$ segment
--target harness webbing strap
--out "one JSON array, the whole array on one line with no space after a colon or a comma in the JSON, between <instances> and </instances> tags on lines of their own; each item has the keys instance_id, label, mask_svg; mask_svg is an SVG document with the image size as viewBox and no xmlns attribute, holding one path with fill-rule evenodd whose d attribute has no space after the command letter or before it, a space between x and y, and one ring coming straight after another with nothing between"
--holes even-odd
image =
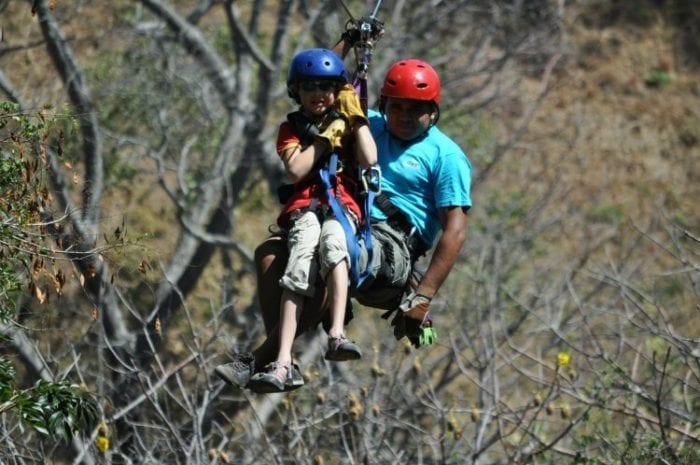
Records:
<instances>
[{"instance_id":1,"label":"harness webbing strap","mask_svg":"<svg viewBox=\"0 0 700 465\"><path fill-rule=\"evenodd\" d=\"M368 90L367 79L357 77L356 79L355 88L359 98L361 108L366 116L368 112Z\"/></svg>"},{"instance_id":2,"label":"harness webbing strap","mask_svg":"<svg viewBox=\"0 0 700 465\"><path fill-rule=\"evenodd\" d=\"M374 199L374 193L367 192L363 205L365 220L356 234L353 229L342 206L335 195L336 175L338 160L338 154L334 151L330 156L327 164L319 169L319 175L323 183L325 190L326 199L334 215L341 225L345 233L348 252L350 259L350 285L357 288L366 278L369 274L369 267L373 253L370 224L368 220L369 216L369 210ZM359 260L360 256L359 238L363 240L367 253L367 262L364 270L360 270Z\"/></svg>"},{"instance_id":3,"label":"harness webbing strap","mask_svg":"<svg viewBox=\"0 0 700 465\"><path fill-rule=\"evenodd\" d=\"M370 222L371 209L377 194L375 190L372 187L368 188L364 194L363 210L364 220L359 232L364 244L367 255L367 259L365 269L361 271L357 286L358 286L369 276L373 257L373 244L371 230L371 220Z\"/></svg>"}]
</instances>

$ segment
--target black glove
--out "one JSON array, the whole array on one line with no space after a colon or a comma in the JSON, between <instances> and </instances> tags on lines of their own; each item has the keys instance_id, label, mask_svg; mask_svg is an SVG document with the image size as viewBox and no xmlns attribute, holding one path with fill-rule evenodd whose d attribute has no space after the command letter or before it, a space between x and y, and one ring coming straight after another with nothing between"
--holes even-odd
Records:
<instances>
[{"instance_id":1,"label":"black glove","mask_svg":"<svg viewBox=\"0 0 700 465\"><path fill-rule=\"evenodd\" d=\"M310 118L305 115L300 111L296 111L287 115L287 119L293 127L296 133L300 135L300 139L302 147L306 147L312 144L314 139L319 133L319 129Z\"/></svg>"},{"instance_id":2,"label":"black glove","mask_svg":"<svg viewBox=\"0 0 700 465\"><path fill-rule=\"evenodd\" d=\"M433 325L432 317L429 313L431 298L412 292L404 297L391 323L394 328L394 336L398 340L406 336L413 346L417 348L435 343L437 339L437 333Z\"/></svg>"},{"instance_id":3,"label":"black glove","mask_svg":"<svg viewBox=\"0 0 700 465\"><path fill-rule=\"evenodd\" d=\"M354 27L346 30L341 36L341 40L345 41L349 46L354 46L360 41L361 37L360 31Z\"/></svg>"},{"instance_id":4,"label":"black glove","mask_svg":"<svg viewBox=\"0 0 700 465\"><path fill-rule=\"evenodd\" d=\"M350 23L348 27L341 37L347 44L354 47L362 39L360 28L363 23L368 24L370 28L369 39L376 42L384 33L384 23L374 18L364 17L357 21Z\"/></svg>"}]
</instances>

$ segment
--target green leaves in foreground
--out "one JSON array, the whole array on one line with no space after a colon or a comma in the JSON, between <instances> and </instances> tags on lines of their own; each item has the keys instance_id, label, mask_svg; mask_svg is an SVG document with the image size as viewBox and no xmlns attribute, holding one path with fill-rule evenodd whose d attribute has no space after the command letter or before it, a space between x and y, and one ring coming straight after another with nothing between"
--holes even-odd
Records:
<instances>
[{"instance_id":1,"label":"green leaves in foreground","mask_svg":"<svg viewBox=\"0 0 700 465\"><path fill-rule=\"evenodd\" d=\"M97 410L95 401L85 389L65 381L50 382L43 380L38 381L33 387L23 390L16 390L12 384L15 373L11 364L5 359L0 357L0 413L12 410L20 418L38 432L47 436L58 436L66 441L70 440L73 434L93 427L97 418Z\"/></svg>"}]
</instances>

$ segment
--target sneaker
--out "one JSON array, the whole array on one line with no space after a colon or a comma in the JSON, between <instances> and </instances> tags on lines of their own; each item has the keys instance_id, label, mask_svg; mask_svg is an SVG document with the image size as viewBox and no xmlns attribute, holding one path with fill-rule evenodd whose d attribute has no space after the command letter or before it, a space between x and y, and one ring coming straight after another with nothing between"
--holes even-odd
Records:
<instances>
[{"instance_id":1,"label":"sneaker","mask_svg":"<svg viewBox=\"0 0 700 465\"><path fill-rule=\"evenodd\" d=\"M325 354L325 359L332 361L344 361L360 359L362 356L361 352L358 346L351 341L344 335L337 337L328 337L328 348Z\"/></svg>"},{"instance_id":2,"label":"sneaker","mask_svg":"<svg viewBox=\"0 0 700 465\"><path fill-rule=\"evenodd\" d=\"M291 376L285 384L285 392L293 391L301 387L305 384L304 379L299 366L297 363L292 363L292 369Z\"/></svg>"},{"instance_id":3,"label":"sneaker","mask_svg":"<svg viewBox=\"0 0 700 465\"><path fill-rule=\"evenodd\" d=\"M248 352L249 353L234 354L234 360L231 362L217 366L214 371L219 378L230 384L243 388L247 386L254 372L255 364L254 356Z\"/></svg>"},{"instance_id":4,"label":"sneaker","mask_svg":"<svg viewBox=\"0 0 700 465\"><path fill-rule=\"evenodd\" d=\"M272 362L264 367L262 371L256 373L251 377L247 387L253 392L260 393L289 392L296 389L304 385L303 377L297 364L284 364L277 362Z\"/></svg>"}]
</instances>

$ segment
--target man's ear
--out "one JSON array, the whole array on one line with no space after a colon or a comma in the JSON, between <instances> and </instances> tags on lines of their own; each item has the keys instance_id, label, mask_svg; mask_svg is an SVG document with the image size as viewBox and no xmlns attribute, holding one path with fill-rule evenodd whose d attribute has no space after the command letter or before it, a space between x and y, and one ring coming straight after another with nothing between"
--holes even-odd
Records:
<instances>
[{"instance_id":1,"label":"man's ear","mask_svg":"<svg viewBox=\"0 0 700 465\"><path fill-rule=\"evenodd\" d=\"M440 111L438 106L434 104L433 103L433 108L430 114L430 119L431 125L436 125L439 119L440 115Z\"/></svg>"}]
</instances>

